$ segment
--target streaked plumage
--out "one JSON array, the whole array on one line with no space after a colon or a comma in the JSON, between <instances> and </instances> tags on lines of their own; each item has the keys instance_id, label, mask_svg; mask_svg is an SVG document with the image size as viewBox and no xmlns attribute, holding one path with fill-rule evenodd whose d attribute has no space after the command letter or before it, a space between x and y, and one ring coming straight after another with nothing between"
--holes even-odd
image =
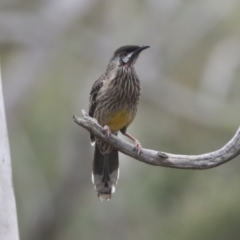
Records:
<instances>
[{"instance_id":1,"label":"streaked plumage","mask_svg":"<svg viewBox=\"0 0 240 240\"><path fill-rule=\"evenodd\" d=\"M108 65L106 72L97 80L95 82L90 93L89 112L89 116L96 118L99 124L109 130L114 134L117 135L119 131L134 141L140 151L141 145L134 137L127 133L127 128L135 118L136 113L141 91L141 85L138 77L134 69L134 65L141 51L149 47L150 46L140 46L131 45L127 46L124 46L116 50ZM93 165L93 181L100 200L110 199L112 194L115 190L119 174L118 151L114 149L109 145L104 142L97 139L92 135L90 136L92 144L96 141Z\"/></svg>"}]
</instances>

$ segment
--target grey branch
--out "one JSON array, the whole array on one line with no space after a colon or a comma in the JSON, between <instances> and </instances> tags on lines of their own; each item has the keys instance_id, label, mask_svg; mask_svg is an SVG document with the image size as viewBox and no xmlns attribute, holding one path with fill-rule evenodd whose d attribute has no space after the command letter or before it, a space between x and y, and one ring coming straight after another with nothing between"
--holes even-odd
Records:
<instances>
[{"instance_id":1,"label":"grey branch","mask_svg":"<svg viewBox=\"0 0 240 240\"><path fill-rule=\"evenodd\" d=\"M97 123L96 119L92 118L83 110L82 111L84 116L81 118L73 116L74 121L79 125L87 130L93 134L98 138L108 143L121 152L137 160L151 165L158 166L183 169L207 169L215 167L225 163L230 160L234 158L240 154L240 127L237 131L231 140L224 146L220 149L216 151L199 155L179 155L153 150L142 148L141 152L139 156L137 154L137 149L135 149L134 145L126 142L111 134L110 137L107 136L105 130Z\"/></svg>"}]
</instances>

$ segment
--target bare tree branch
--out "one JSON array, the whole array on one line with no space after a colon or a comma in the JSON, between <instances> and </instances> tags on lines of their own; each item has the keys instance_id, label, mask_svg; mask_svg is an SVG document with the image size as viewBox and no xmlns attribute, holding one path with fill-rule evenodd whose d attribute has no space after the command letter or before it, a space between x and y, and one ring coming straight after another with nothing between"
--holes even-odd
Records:
<instances>
[{"instance_id":1,"label":"bare tree branch","mask_svg":"<svg viewBox=\"0 0 240 240\"><path fill-rule=\"evenodd\" d=\"M179 155L168 153L147 149L142 148L141 152L139 156L137 155L137 151L132 144L126 142L113 135L113 134L108 138L105 131L101 126L97 124L96 120L88 116L88 115L83 109L82 114L83 112L84 117L80 118L75 116L72 117L77 124L86 129L93 134L98 138L108 143L118 150L125 154L134 158L140 161L151 165L183 169L207 169L215 167L225 163L230 160L234 158L240 154L240 127L237 131L233 138L224 146L220 149L216 151L199 155Z\"/></svg>"}]
</instances>

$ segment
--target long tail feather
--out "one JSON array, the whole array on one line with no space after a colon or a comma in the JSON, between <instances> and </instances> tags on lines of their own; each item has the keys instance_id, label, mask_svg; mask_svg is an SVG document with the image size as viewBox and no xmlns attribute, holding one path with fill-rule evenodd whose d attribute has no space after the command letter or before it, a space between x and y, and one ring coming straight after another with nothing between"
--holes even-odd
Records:
<instances>
[{"instance_id":1,"label":"long tail feather","mask_svg":"<svg viewBox=\"0 0 240 240\"><path fill-rule=\"evenodd\" d=\"M109 153L104 155L101 153L99 149L97 143L95 146L95 150L93 163L93 167L92 180L98 195L100 201L106 200L110 200L111 198L111 194L114 193L119 175L119 168L118 151L114 149Z\"/></svg>"}]
</instances>

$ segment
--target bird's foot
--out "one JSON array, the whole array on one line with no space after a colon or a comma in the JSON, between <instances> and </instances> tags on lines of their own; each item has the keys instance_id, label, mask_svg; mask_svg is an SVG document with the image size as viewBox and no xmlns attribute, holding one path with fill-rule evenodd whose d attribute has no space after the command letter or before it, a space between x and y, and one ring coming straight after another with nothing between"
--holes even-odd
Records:
<instances>
[{"instance_id":1,"label":"bird's foot","mask_svg":"<svg viewBox=\"0 0 240 240\"><path fill-rule=\"evenodd\" d=\"M126 132L122 134L124 134L124 135L133 141L134 141L134 145L137 150L137 156L139 156L141 151L142 147L140 143L136 138L129 134L129 133Z\"/></svg>"},{"instance_id":2,"label":"bird's foot","mask_svg":"<svg viewBox=\"0 0 240 240\"><path fill-rule=\"evenodd\" d=\"M106 125L102 128L104 128L105 133L109 139L111 132L111 131L108 125Z\"/></svg>"},{"instance_id":3,"label":"bird's foot","mask_svg":"<svg viewBox=\"0 0 240 240\"><path fill-rule=\"evenodd\" d=\"M137 155L138 157L141 151L142 147L140 143L136 138L134 141L134 145L137 150Z\"/></svg>"}]
</instances>

